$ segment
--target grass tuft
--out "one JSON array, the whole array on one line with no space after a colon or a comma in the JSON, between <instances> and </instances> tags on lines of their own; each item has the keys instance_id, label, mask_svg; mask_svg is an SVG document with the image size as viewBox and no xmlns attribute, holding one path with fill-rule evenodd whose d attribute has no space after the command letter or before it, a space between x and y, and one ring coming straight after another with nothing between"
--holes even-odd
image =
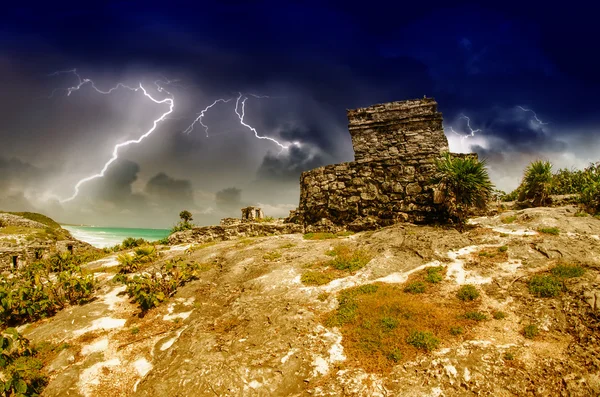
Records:
<instances>
[{"instance_id":1,"label":"grass tuft","mask_svg":"<svg viewBox=\"0 0 600 397\"><path fill-rule=\"evenodd\" d=\"M560 231L558 228L554 227L546 227L544 228L538 228L538 231L541 233L555 235L559 235Z\"/></svg>"},{"instance_id":2,"label":"grass tuft","mask_svg":"<svg viewBox=\"0 0 600 397\"><path fill-rule=\"evenodd\" d=\"M416 281L410 283L405 286L404 291L405 292L413 294L417 294L424 293L426 288L426 284L420 281Z\"/></svg>"},{"instance_id":3,"label":"grass tuft","mask_svg":"<svg viewBox=\"0 0 600 397\"><path fill-rule=\"evenodd\" d=\"M437 266L439 267L428 267L426 270L427 274L425 278L426 281L430 283L438 283L442 281L443 279L443 275L441 274L445 267L441 266Z\"/></svg>"},{"instance_id":4,"label":"grass tuft","mask_svg":"<svg viewBox=\"0 0 600 397\"><path fill-rule=\"evenodd\" d=\"M553 297L557 296L561 292L562 284L559 280L552 276L544 275L534 275L530 280L528 286L530 293L538 297Z\"/></svg>"},{"instance_id":5,"label":"grass tuft","mask_svg":"<svg viewBox=\"0 0 600 397\"><path fill-rule=\"evenodd\" d=\"M512 216L508 216L501 218L501 222L505 224L509 224L513 223L517 219L516 215L510 215Z\"/></svg>"},{"instance_id":6,"label":"grass tuft","mask_svg":"<svg viewBox=\"0 0 600 397\"><path fill-rule=\"evenodd\" d=\"M431 332L427 331L413 331L407 339L407 343L417 348L422 350L429 351L433 350L439 346L440 340L434 336Z\"/></svg>"},{"instance_id":7,"label":"grass tuft","mask_svg":"<svg viewBox=\"0 0 600 397\"><path fill-rule=\"evenodd\" d=\"M487 316L483 313L475 311L471 311L473 312L468 312L464 314L464 318L471 320L478 321L480 321L487 320Z\"/></svg>"},{"instance_id":8,"label":"grass tuft","mask_svg":"<svg viewBox=\"0 0 600 397\"><path fill-rule=\"evenodd\" d=\"M495 311L493 314L493 318L497 320L500 320L506 318L506 314L504 312L500 311Z\"/></svg>"},{"instance_id":9,"label":"grass tuft","mask_svg":"<svg viewBox=\"0 0 600 397\"><path fill-rule=\"evenodd\" d=\"M580 277L585 273L585 269L577 265L568 265L560 264L553 268L551 271L554 276L562 279Z\"/></svg>"},{"instance_id":10,"label":"grass tuft","mask_svg":"<svg viewBox=\"0 0 600 397\"><path fill-rule=\"evenodd\" d=\"M464 301L472 301L478 298L480 295L479 291L477 290L475 286L468 284L461 286L457 293L457 297L461 300Z\"/></svg>"},{"instance_id":11,"label":"grass tuft","mask_svg":"<svg viewBox=\"0 0 600 397\"><path fill-rule=\"evenodd\" d=\"M533 339L539 334L539 330L537 326L533 324L532 324L525 326L522 332L524 337L528 338L529 339Z\"/></svg>"}]
</instances>

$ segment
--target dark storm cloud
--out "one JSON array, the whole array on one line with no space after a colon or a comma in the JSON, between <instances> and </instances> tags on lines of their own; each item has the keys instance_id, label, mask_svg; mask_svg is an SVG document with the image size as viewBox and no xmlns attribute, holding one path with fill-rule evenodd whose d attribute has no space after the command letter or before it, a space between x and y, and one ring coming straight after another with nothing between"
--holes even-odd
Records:
<instances>
[{"instance_id":1,"label":"dark storm cloud","mask_svg":"<svg viewBox=\"0 0 600 397\"><path fill-rule=\"evenodd\" d=\"M239 211L243 206L241 196L242 190L235 187L231 187L218 191L216 194L216 203L217 207L222 211L227 213L231 213L235 211Z\"/></svg>"},{"instance_id":2,"label":"dark storm cloud","mask_svg":"<svg viewBox=\"0 0 600 397\"><path fill-rule=\"evenodd\" d=\"M301 147L292 146L285 154L280 154L268 153L264 158L258 170L257 175L259 180L266 180L278 182L293 182L298 183L300 175L302 172L324 165L324 160L320 155L311 153L311 150L306 150Z\"/></svg>"},{"instance_id":3,"label":"dark storm cloud","mask_svg":"<svg viewBox=\"0 0 600 397\"><path fill-rule=\"evenodd\" d=\"M188 180L179 180L171 177L162 172L160 172L151 178L147 183L144 191L155 200L160 202L177 204L184 207L193 204L193 194L191 182Z\"/></svg>"}]
</instances>

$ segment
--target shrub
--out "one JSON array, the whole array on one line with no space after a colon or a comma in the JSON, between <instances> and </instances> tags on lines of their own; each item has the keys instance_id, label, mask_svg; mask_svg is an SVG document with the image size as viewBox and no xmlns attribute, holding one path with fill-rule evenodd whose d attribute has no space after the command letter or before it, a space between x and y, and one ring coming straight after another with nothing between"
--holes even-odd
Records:
<instances>
[{"instance_id":1,"label":"shrub","mask_svg":"<svg viewBox=\"0 0 600 397\"><path fill-rule=\"evenodd\" d=\"M30 396L39 395L43 390L48 380L47 378L41 371L43 364L39 358L35 357L36 351L30 346L30 342L20 334L13 328L7 328L0 334L0 346L1 350L0 357L0 387L3 392L2 396Z\"/></svg>"},{"instance_id":2,"label":"shrub","mask_svg":"<svg viewBox=\"0 0 600 397\"><path fill-rule=\"evenodd\" d=\"M430 283L438 283L442 281L443 277L441 273L444 268L442 267L444 266L440 266L436 267L430 267L426 268L427 276L426 274L425 280Z\"/></svg>"},{"instance_id":3,"label":"shrub","mask_svg":"<svg viewBox=\"0 0 600 397\"><path fill-rule=\"evenodd\" d=\"M487 316L483 313L475 311L471 312L466 312L464 315L465 318L470 320L479 321L487 320Z\"/></svg>"},{"instance_id":4,"label":"shrub","mask_svg":"<svg viewBox=\"0 0 600 397\"><path fill-rule=\"evenodd\" d=\"M556 277L564 279L569 278L581 277L585 273L585 269L577 265L567 265L561 264L554 267L550 272Z\"/></svg>"},{"instance_id":5,"label":"shrub","mask_svg":"<svg viewBox=\"0 0 600 397\"><path fill-rule=\"evenodd\" d=\"M454 336L456 336L462 334L463 334L464 331L462 327L451 327L450 330L450 334Z\"/></svg>"},{"instance_id":6,"label":"shrub","mask_svg":"<svg viewBox=\"0 0 600 397\"><path fill-rule=\"evenodd\" d=\"M128 237L122 241L121 245L122 249L129 249L142 246L148 244L148 242L142 238L140 238L136 239L132 237Z\"/></svg>"},{"instance_id":7,"label":"shrub","mask_svg":"<svg viewBox=\"0 0 600 397\"><path fill-rule=\"evenodd\" d=\"M534 206L543 206L549 204L549 196L551 192L552 182L552 167L551 163L547 161L538 160L529 164L525 171L520 194L519 201L530 200Z\"/></svg>"},{"instance_id":8,"label":"shrub","mask_svg":"<svg viewBox=\"0 0 600 397\"><path fill-rule=\"evenodd\" d=\"M479 292L475 286L468 284L461 286L457 293L457 297L461 300L464 301L472 301L476 299L480 296Z\"/></svg>"},{"instance_id":9,"label":"shrub","mask_svg":"<svg viewBox=\"0 0 600 397\"><path fill-rule=\"evenodd\" d=\"M469 209L473 207L484 208L491 196L493 189L493 185L490 180L484 161L478 161L477 159L469 157L454 157L449 153L445 153L440 160L436 160L436 173L432 181L439 186L443 194L443 204L446 210L448 219L452 221L456 221L461 229L463 228Z\"/></svg>"},{"instance_id":10,"label":"shrub","mask_svg":"<svg viewBox=\"0 0 600 397\"><path fill-rule=\"evenodd\" d=\"M599 174L596 181L590 181L588 185L583 190L580 196L580 201L587 209L589 211L593 213L600 213L600 174Z\"/></svg>"},{"instance_id":11,"label":"shrub","mask_svg":"<svg viewBox=\"0 0 600 397\"><path fill-rule=\"evenodd\" d=\"M552 297L557 296L560 292L562 284L559 280L552 276L542 275L536 275L531 278L528 285L530 293L538 297Z\"/></svg>"},{"instance_id":12,"label":"shrub","mask_svg":"<svg viewBox=\"0 0 600 397\"><path fill-rule=\"evenodd\" d=\"M510 360L514 360L514 354L510 352L506 352L504 355L504 359L510 361Z\"/></svg>"},{"instance_id":13,"label":"shrub","mask_svg":"<svg viewBox=\"0 0 600 397\"><path fill-rule=\"evenodd\" d=\"M537 326L532 324L525 326L522 332L525 338L532 339L534 338L539 334L539 330Z\"/></svg>"},{"instance_id":14,"label":"shrub","mask_svg":"<svg viewBox=\"0 0 600 397\"><path fill-rule=\"evenodd\" d=\"M431 332L427 331L412 331L406 342L419 349L429 351L433 350L439 346L440 340L434 336Z\"/></svg>"},{"instance_id":15,"label":"shrub","mask_svg":"<svg viewBox=\"0 0 600 397\"><path fill-rule=\"evenodd\" d=\"M538 228L538 231L541 233L555 235L559 235L560 231L558 228L554 227L541 227L543 228Z\"/></svg>"},{"instance_id":16,"label":"shrub","mask_svg":"<svg viewBox=\"0 0 600 397\"><path fill-rule=\"evenodd\" d=\"M498 248L498 251L502 253L507 251L508 250L508 246L502 246Z\"/></svg>"},{"instance_id":17,"label":"shrub","mask_svg":"<svg viewBox=\"0 0 600 397\"><path fill-rule=\"evenodd\" d=\"M385 317L381 319L380 324L381 326L384 331L389 331L395 329L398 325L398 320L392 317Z\"/></svg>"},{"instance_id":18,"label":"shrub","mask_svg":"<svg viewBox=\"0 0 600 397\"><path fill-rule=\"evenodd\" d=\"M500 311L495 311L493 314L493 318L497 320L503 319L507 316L506 315L504 312Z\"/></svg>"},{"instance_id":19,"label":"shrub","mask_svg":"<svg viewBox=\"0 0 600 397\"><path fill-rule=\"evenodd\" d=\"M117 259L120 265L119 273L126 274L136 272L142 268L143 266L152 262L157 259L157 252L155 247L147 245L134 248L133 256L127 253L122 254L118 255Z\"/></svg>"},{"instance_id":20,"label":"shrub","mask_svg":"<svg viewBox=\"0 0 600 397\"><path fill-rule=\"evenodd\" d=\"M135 275L133 278L126 278L124 282L126 286L126 291L129 296L134 302L138 303L143 313L165 301L175 293L179 287L192 280L197 279L200 272L202 271L200 265L194 263L182 262L180 258L177 260L172 260L162 265L158 272L150 274Z\"/></svg>"},{"instance_id":21,"label":"shrub","mask_svg":"<svg viewBox=\"0 0 600 397\"><path fill-rule=\"evenodd\" d=\"M424 293L426 288L425 284L424 283L420 281L415 281L417 282L412 282L407 285L404 289L404 292L412 293L413 294L417 294Z\"/></svg>"},{"instance_id":22,"label":"shrub","mask_svg":"<svg viewBox=\"0 0 600 397\"><path fill-rule=\"evenodd\" d=\"M95 289L95 280L92 274L83 276L79 267L75 265L71 265L66 269L51 277L48 267L42 263L36 263L17 270L13 277L0 276L0 323L8 325L14 325L32 321L52 315L68 304L76 304L85 302L91 297Z\"/></svg>"}]
</instances>

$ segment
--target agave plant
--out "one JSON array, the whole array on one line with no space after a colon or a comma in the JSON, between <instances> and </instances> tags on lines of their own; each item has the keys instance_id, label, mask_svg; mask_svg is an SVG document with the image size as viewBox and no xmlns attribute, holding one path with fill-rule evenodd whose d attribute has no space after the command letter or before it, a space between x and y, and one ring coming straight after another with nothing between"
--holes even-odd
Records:
<instances>
[{"instance_id":1,"label":"agave plant","mask_svg":"<svg viewBox=\"0 0 600 397\"><path fill-rule=\"evenodd\" d=\"M485 207L492 194L494 186L491 182L484 162L471 157L453 157L449 153L445 153L440 160L436 160L436 173L432 182L438 184L443 193L444 199L443 203L447 210L449 217L457 221L461 229L463 226L469 209L473 207L481 208Z\"/></svg>"},{"instance_id":2,"label":"agave plant","mask_svg":"<svg viewBox=\"0 0 600 397\"><path fill-rule=\"evenodd\" d=\"M534 206L543 206L549 204L549 198L551 190L553 178L552 171L552 164L548 161L537 160L529 164L525 171L520 194L519 201L530 200Z\"/></svg>"}]
</instances>

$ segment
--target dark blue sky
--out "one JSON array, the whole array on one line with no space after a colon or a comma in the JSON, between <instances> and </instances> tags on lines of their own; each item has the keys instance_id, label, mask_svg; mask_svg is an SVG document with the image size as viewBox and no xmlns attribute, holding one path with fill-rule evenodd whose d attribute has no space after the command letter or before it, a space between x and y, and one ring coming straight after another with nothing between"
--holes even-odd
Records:
<instances>
[{"instance_id":1,"label":"dark blue sky","mask_svg":"<svg viewBox=\"0 0 600 397\"><path fill-rule=\"evenodd\" d=\"M0 154L0 176L10 197L0 201L3 206L32 206L31 185L52 179L52 186L44 186L45 196L64 195L78 179L96 170L110 154L110 147L127 133L143 132L156 110L123 95L100 100L88 91L73 99L40 100L55 88L73 85L73 80L48 78L47 73L76 67L84 75L107 87L118 81L150 81L161 74L181 80L181 86L172 88L177 102L176 119L163 126L160 139L115 163L114 178L91 185L87 194L90 201L95 191L115 191L120 204L126 197L160 207L162 201L149 198L150 192L164 191L143 183L166 179L158 174L165 173L188 200L180 204L217 217L230 211L221 199L229 194L234 203L258 202L280 208L297 204L297 178L302 170L320 165L353 159L346 128L345 109L381 102L427 96L436 97L447 126L462 133L468 129L460 114L469 115L478 137L461 140L447 131L453 150L474 150L488 159L495 182L506 191L516 186L523 166L535 157L547 157L561 167L580 167L598 159L600 64L597 12L590 3L563 3L555 7L522 2L446 2L438 7L432 2L383 2L311 1L293 2L253 1L198 2L106 1L101 4L54 2L4 6L0 20L0 71L6 80L0 98L3 126L0 135L6 150ZM214 131L232 139L218 143L179 135L194 115L216 98L234 95L240 91L272 95L282 99L248 102L248 118L264 135L303 142L303 148L287 153L238 138L248 132L213 118ZM535 124L532 113L519 110L517 106L533 109L546 125ZM89 167L72 156L91 156ZM110 207L111 194L102 194L102 205Z\"/></svg>"}]
</instances>

